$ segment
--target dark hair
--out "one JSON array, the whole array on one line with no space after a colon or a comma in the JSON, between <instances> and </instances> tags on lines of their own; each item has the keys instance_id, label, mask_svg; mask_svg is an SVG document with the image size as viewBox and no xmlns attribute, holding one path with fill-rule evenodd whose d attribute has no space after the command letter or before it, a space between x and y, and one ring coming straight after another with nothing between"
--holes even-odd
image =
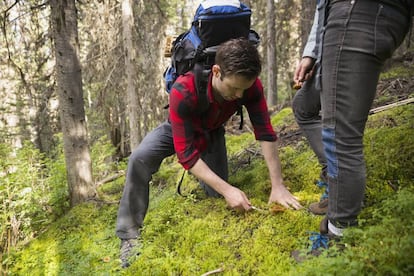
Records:
<instances>
[{"instance_id":1,"label":"dark hair","mask_svg":"<svg viewBox=\"0 0 414 276\"><path fill-rule=\"evenodd\" d=\"M235 38L237 39L232 39L225 42L220 45L217 51L215 59L215 64L219 65L221 70L221 76L222 78L227 75L233 75L238 74L243 76L249 79L253 79L259 76L261 69L261 62L259 54L255 46L246 39L244 38Z\"/></svg>"}]
</instances>

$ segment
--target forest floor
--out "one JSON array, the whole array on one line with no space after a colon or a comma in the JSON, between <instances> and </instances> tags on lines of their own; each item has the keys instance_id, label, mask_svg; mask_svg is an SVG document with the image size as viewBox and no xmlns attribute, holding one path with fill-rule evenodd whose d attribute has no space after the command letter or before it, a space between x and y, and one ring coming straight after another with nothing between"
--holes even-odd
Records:
<instances>
[{"instance_id":1,"label":"forest floor","mask_svg":"<svg viewBox=\"0 0 414 276\"><path fill-rule=\"evenodd\" d=\"M228 142L230 182L244 191L254 205L263 210L240 214L229 210L222 199L207 198L201 194L196 180L186 173L182 185L184 198L176 194L176 184L182 173L182 169L173 158L165 160L159 172L154 176L150 191L151 199L142 234L142 253L128 269L121 270L119 258L119 241L114 232L118 203L122 193L124 182L123 177L100 186L99 191L102 201L81 204L50 225L47 230L27 244L16 249L1 260L6 275L225 275L414 275L414 180L414 104L407 104L369 115L364 139L367 168L367 185L364 207L359 218L361 225L346 231L343 240L346 249L340 253L328 250L320 257L298 264L290 256L292 249L306 249L310 233L318 229L321 218L310 213L305 209L298 211L288 210L272 213L272 207L267 204L270 188L267 169L260 154L247 122L242 134L238 130L240 119L237 115L228 128L239 135L228 135ZM279 134L281 143L280 154L285 183L294 195L300 198L303 207L319 199L322 191L314 184L319 175L320 169L314 154L310 149L295 122L290 108L284 108L272 114L272 123ZM382 73L372 110L414 97L414 55L408 54L390 62L386 67L392 69Z\"/></svg>"}]
</instances>

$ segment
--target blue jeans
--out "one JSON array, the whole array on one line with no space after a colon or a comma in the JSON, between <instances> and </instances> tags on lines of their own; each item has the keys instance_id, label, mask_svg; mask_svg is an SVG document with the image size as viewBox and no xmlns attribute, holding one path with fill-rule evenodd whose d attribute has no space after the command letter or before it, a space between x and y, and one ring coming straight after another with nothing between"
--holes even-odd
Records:
<instances>
[{"instance_id":1,"label":"blue jeans","mask_svg":"<svg viewBox=\"0 0 414 276\"><path fill-rule=\"evenodd\" d=\"M401 43L409 29L410 19L408 7L400 9L372 0L331 0L327 7L322 55L322 85L321 98L322 120L322 138L328 169L329 200L328 219L338 227L345 227L355 225L364 196L366 181L366 171L363 152L363 134L369 111L375 95L380 72L384 63ZM396 0L395 3L403 3Z\"/></svg>"},{"instance_id":2,"label":"blue jeans","mask_svg":"<svg viewBox=\"0 0 414 276\"><path fill-rule=\"evenodd\" d=\"M117 236L121 239L133 239L139 236L148 207L149 201L149 184L153 174L157 172L163 160L167 157L175 154L172 135L171 124L167 121L162 124L146 135L138 147L134 150L129 158L125 184L118 211L116 230ZM227 182L228 176L227 153L225 143L224 126L209 133L210 137L207 150L203 152L201 157L206 164L218 175ZM217 192L206 184L201 182L200 184L208 196L216 197L220 196Z\"/></svg>"}]
</instances>

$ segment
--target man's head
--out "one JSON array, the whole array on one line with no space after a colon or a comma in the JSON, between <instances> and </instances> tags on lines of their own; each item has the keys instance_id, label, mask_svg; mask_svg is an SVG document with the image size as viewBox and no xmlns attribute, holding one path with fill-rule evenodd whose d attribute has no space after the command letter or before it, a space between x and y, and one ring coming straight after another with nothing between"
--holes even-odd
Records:
<instances>
[{"instance_id":1,"label":"man's head","mask_svg":"<svg viewBox=\"0 0 414 276\"><path fill-rule=\"evenodd\" d=\"M212 68L213 78L213 88L218 93L226 100L234 100L242 97L244 91L252 85L260 73L261 71L261 62L259 54L255 46L250 43L247 39L241 38L236 39L232 39L220 45L217 51L215 59L215 64Z\"/></svg>"}]
</instances>

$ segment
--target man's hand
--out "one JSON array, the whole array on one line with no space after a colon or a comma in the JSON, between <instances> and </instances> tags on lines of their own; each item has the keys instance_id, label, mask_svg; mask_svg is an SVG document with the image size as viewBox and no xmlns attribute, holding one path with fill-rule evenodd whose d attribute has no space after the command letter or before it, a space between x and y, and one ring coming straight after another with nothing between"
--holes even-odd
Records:
<instances>
[{"instance_id":1,"label":"man's hand","mask_svg":"<svg viewBox=\"0 0 414 276\"><path fill-rule=\"evenodd\" d=\"M296 197L293 196L287 189L284 185L280 185L273 187L270 196L269 200L269 204L274 202L278 203L287 208L291 209L293 208L297 210L303 208Z\"/></svg>"},{"instance_id":2,"label":"man's hand","mask_svg":"<svg viewBox=\"0 0 414 276\"><path fill-rule=\"evenodd\" d=\"M202 180L224 197L229 208L234 209L240 211L246 211L251 209L251 204L244 192L225 181L212 171L200 157L194 165L189 171L199 179Z\"/></svg>"},{"instance_id":3,"label":"man's hand","mask_svg":"<svg viewBox=\"0 0 414 276\"><path fill-rule=\"evenodd\" d=\"M300 84L307 80L312 76L313 72L313 68L316 60L310 57L304 57L297 66L295 71L294 74L294 81L296 84Z\"/></svg>"},{"instance_id":4,"label":"man's hand","mask_svg":"<svg viewBox=\"0 0 414 276\"><path fill-rule=\"evenodd\" d=\"M277 141L273 142L264 141L260 141L262 149L263 154L268 167L271 181L271 193L269 199L269 203L276 202L282 205L287 208L291 208L298 209L302 208L296 197L291 194L284 185L282 175L281 168L281 164L279 158Z\"/></svg>"},{"instance_id":5,"label":"man's hand","mask_svg":"<svg viewBox=\"0 0 414 276\"><path fill-rule=\"evenodd\" d=\"M244 192L237 188L233 186L231 186L223 195L229 208L239 211L247 211L251 209L251 204Z\"/></svg>"}]
</instances>

